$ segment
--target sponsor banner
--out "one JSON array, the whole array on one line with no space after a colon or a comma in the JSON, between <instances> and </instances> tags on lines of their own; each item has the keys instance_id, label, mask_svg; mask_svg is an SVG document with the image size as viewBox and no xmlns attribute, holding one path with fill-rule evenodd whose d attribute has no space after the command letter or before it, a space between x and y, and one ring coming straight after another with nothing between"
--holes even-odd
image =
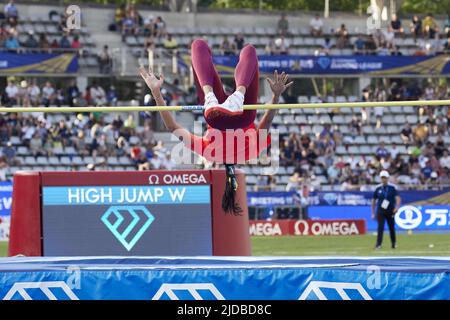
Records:
<instances>
[{"instance_id":1,"label":"sponsor banner","mask_svg":"<svg viewBox=\"0 0 450 320\"><path fill-rule=\"evenodd\" d=\"M23 53L16 53L0 52L0 73L40 73L38 74L47 73L74 73L78 71L78 60L76 55L72 53L29 53L31 54Z\"/></svg>"},{"instance_id":2,"label":"sponsor banner","mask_svg":"<svg viewBox=\"0 0 450 320\"><path fill-rule=\"evenodd\" d=\"M403 205L395 216L396 226L397 230L415 230L419 231L436 230L450 230L450 205L439 206ZM310 219L365 219L368 231L377 231L377 221L371 218L371 206L309 206L308 211Z\"/></svg>"},{"instance_id":3,"label":"sponsor banner","mask_svg":"<svg viewBox=\"0 0 450 320\"><path fill-rule=\"evenodd\" d=\"M450 299L450 261L445 258L369 258L289 258L247 257L243 259L236 257L197 258L191 257L149 258L145 257L125 258L104 257L86 258L50 258L34 257L19 259L5 258L0 260L0 300L153 300L346 300L441 300ZM421 272L416 272L419 265Z\"/></svg>"},{"instance_id":4,"label":"sponsor banner","mask_svg":"<svg viewBox=\"0 0 450 320\"><path fill-rule=\"evenodd\" d=\"M365 220L273 220L269 221L261 220L250 221L250 236L282 236L286 235L309 236L323 236L330 235L334 236L361 235L366 233L366 224Z\"/></svg>"},{"instance_id":5,"label":"sponsor banner","mask_svg":"<svg viewBox=\"0 0 450 320\"><path fill-rule=\"evenodd\" d=\"M288 56L259 56L259 71L265 73L272 73L276 70L280 71L284 71L290 74L362 74L375 75L430 74L450 74L450 65L448 56L444 55L432 56L366 56L362 55L354 56L304 56L290 55ZM216 67L221 74L233 74L238 61L238 56L214 56L213 60ZM189 58L183 58L186 66L189 62Z\"/></svg>"},{"instance_id":6,"label":"sponsor banner","mask_svg":"<svg viewBox=\"0 0 450 320\"><path fill-rule=\"evenodd\" d=\"M10 215L11 206L12 202L12 182L0 182L0 241L5 241L9 240Z\"/></svg>"},{"instance_id":7,"label":"sponsor banner","mask_svg":"<svg viewBox=\"0 0 450 320\"><path fill-rule=\"evenodd\" d=\"M337 192L311 192L308 198L308 202L310 206L370 206L373 198L373 192L359 192L339 191ZM269 206L296 205L295 192L248 192L247 196L249 206ZM441 191L399 191L399 194L402 199L402 204L416 203L433 205L438 204L450 204L450 191L448 188Z\"/></svg>"}]
</instances>

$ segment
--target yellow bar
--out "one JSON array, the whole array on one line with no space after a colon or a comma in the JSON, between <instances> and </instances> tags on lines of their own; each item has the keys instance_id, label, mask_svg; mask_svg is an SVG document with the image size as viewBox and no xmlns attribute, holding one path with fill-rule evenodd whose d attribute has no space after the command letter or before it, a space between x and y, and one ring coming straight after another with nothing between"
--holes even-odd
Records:
<instances>
[{"instance_id":1,"label":"yellow bar","mask_svg":"<svg viewBox=\"0 0 450 320\"><path fill-rule=\"evenodd\" d=\"M201 110L202 106L120 106L108 107L102 106L104 107L51 107L47 108L43 107L29 107L25 108L19 107L0 107L0 113L21 113L32 112L55 113L68 113L91 112L122 112L145 111L151 112L168 111L184 111ZM366 107L364 108L377 107L406 106L427 106L450 105L450 100L420 100L418 101L396 101L374 102L356 102L334 103L319 103L297 104L268 104L244 105L244 110L275 109L291 109L314 108L349 108Z\"/></svg>"}]
</instances>

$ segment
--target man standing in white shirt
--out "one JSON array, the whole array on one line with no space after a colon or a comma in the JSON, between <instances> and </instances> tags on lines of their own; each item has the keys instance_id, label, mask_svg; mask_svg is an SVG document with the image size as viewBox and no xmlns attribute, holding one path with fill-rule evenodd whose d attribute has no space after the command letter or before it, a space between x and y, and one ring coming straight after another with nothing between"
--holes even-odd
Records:
<instances>
[{"instance_id":1,"label":"man standing in white shirt","mask_svg":"<svg viewBox=\"0 0 450 320\"><path fill-rule=\"evenodd\" d=\"M314 18L310 20L310 31L312 36L321 36L323 32L322 30L323 26L323 22L320 18L319 14L316 14Z\"/></svg>"}]
</instances>

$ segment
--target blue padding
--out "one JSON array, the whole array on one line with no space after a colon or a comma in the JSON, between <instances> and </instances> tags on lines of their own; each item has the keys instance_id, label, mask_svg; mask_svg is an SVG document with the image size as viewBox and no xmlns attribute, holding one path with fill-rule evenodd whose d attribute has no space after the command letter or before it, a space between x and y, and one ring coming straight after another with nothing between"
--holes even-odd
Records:
<instances>
[{"instance_id":1,"label":"blue padding","mask_svg":"<svg viewBox=\"0 0 450 320\"><path fill-rule=\"evenodd\" d=\"M192 299L241 299L245 300L262 299L408 299L450 299L450 258L441 258L409 257L401 258L329 257L325 258L311 257L298 258L290 257L129 257L46 257L26 258L0 258L0 299Z\"/></svg>"}]
</instances>

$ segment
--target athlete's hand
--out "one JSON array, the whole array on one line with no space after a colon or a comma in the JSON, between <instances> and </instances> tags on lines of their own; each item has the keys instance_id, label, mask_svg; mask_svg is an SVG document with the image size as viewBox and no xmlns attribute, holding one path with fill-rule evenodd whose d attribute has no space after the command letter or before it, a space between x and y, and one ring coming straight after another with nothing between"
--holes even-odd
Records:
<instances>
[{"instance_id":1,"label":"athlete's hand","mask_svg":"<svg viewBox=\"0 0 450 320\"><path fill-rule=\"evenodd\" d=\"M154 95L159 94L162 86L164 82L164 78L163 75L160 75L159 80L150 68L149 68L148 72L142 65L139 69L139 72L141 76L150 90L151 90Z\"/></svg>"},{"instance_id":2,"label":"athlete's hand","mask_svg":"<svg viewBox=\"0 0 450 320\"><path fill-rule=\"evenodd\" d=\"M278 97L288 88L293 84L293 81L287 82L290 80L289 79L288 75L284 73L283 71L281 75L279 75L277 70L274 71L273 79L267 78L266 78L274 95L274 96Z\"/></svg>"}]
</instances>

